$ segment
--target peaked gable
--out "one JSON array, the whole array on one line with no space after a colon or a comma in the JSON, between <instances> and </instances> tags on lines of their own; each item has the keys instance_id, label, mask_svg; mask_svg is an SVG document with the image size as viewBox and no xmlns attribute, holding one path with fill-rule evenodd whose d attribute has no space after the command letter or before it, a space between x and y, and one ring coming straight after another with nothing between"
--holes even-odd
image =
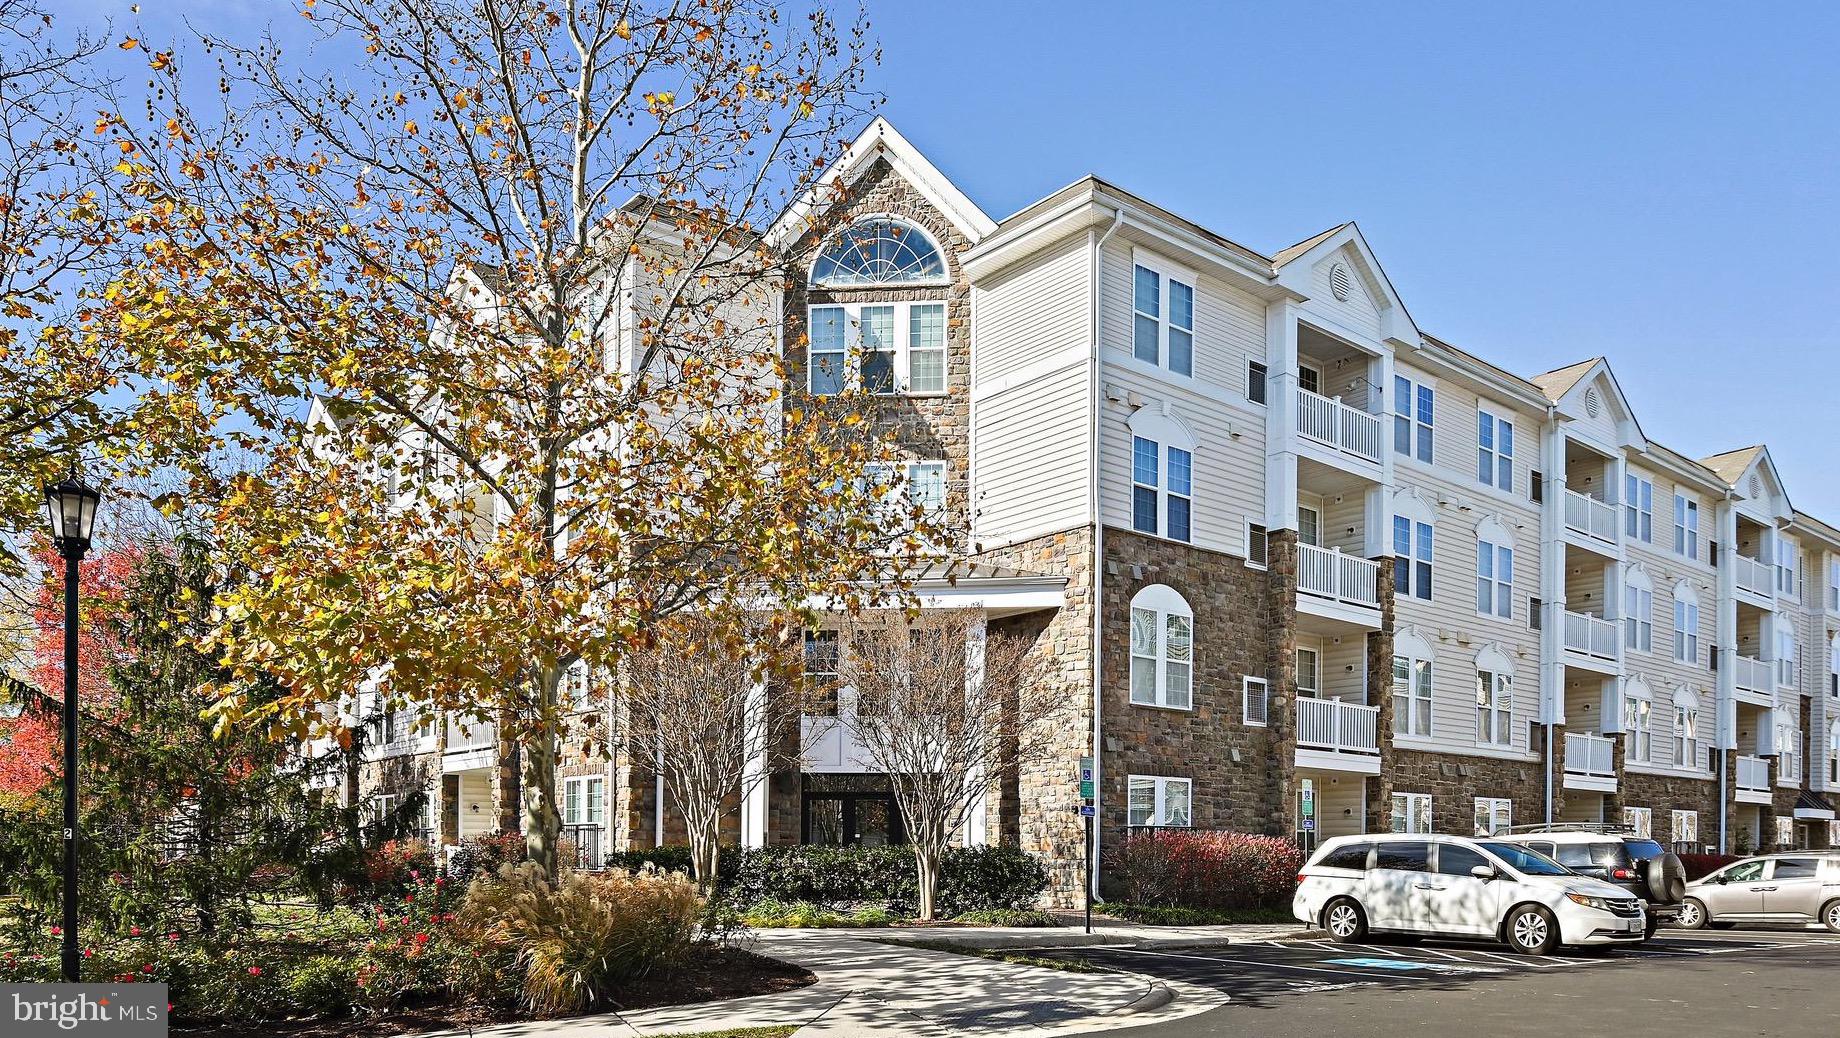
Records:
<instances>
[{"instance_id":1,"label":"peaked gable","mask_svg":"<svg viewBox=\"0 0 1840 1038\"><path fill-rule=\"evenodd\" d=\"M782 248L799 238L831 203L839 199L843 191L875 166L877 158L886 160L894 171L974 245L995 231L997 224L969 199L884 118L877 115L833 164L782 214L765 236L772 245Z\"/></svg>"},{"instance_id":2,"label":"peaked gable","mask_svg":"<svg viewBox=\"0 0 1840 1038\"><path fill-rule=\"evenodd\" d=\"M1420 333L1356 224L1349 221L1281 251L1272 263L1277 283L1307 298L1301 308L1336 323L1346 325L1365 336L1403 346L1416 346L1421 340Z\"/></svg>"},{"instance_id":3,"label":"peaked gable","mask_svg":"<svg viewBox=\"0 0 1840 1038\"><path fill-rule=\"evenodd\" d=\"M1701 459L1701 464L1711 470L1734 491L1737 497L1766 513L1781 518L1791 517L1794 511L1779 473L1766 445L1754 445Z\"/></svg>"},{"instance_id":4,"label":"peaked gable","mask_svg":"<svg viewBox=\"0 0 1840 1038\"><path fill-rule=\"evenodd\" d=\"M1618 381L1605 358L1597 357L1548 372L1530 379L1554 405L1559 416L1574 422L1615 446L1647 451L1649 444Z\"/></svg>"}]
</instances>

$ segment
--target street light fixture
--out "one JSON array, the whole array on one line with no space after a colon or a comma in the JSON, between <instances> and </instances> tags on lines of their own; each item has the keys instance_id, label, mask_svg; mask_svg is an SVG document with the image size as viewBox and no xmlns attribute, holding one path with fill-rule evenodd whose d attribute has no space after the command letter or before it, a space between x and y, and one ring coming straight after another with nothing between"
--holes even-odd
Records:
<instances>
[{"instance_id":1,"label":"street light fixture","mask_svg":"<svg viewBox=\"0 0 1840 1038\"><path fill-rule=\"evenodd\" d=\"M79 563L90 547L101 493L81 482L73 471L70 477L44 488L54 547L65 560L65 616L63 727L64 743L64 846L63 905L61 963L64 982L77 983L79 966L77 935L77 833L78 621Z\"/></svg>"}]
</instances>

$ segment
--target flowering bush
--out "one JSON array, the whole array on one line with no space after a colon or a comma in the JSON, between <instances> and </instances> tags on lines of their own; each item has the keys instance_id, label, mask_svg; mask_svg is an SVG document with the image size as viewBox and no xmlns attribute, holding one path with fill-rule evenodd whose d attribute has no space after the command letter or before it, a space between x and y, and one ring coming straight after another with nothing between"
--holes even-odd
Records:
<instances>
[{"instance_id":1,"label":"flowering bush","mask_svg":"<svg viewBox=\"0 0 1840 1038\"><path fill-rule=\"evenodd\" d=\"M465 931L482 947L514 953L523 970L522 995L526 1007L540 1014L575 1012L606 1003L621 983L644 975L655 967L680 959L689 950L703 906L693 883L686 876L653 871L588 873L565 872L553 887L534 863L502 867L496 875L478 877L469 888L461 915Z\"/></svg>"},{"instance_id":2,"label":"flowering bush","mask_svg":"<svg viewBox=\"0 0 1840 1038\"><path fill-rule=\"evenodd\" d=\"M371 891L378 893L393 893L407 889L421 876L434 876L435 862L432 852L426 843L418 839L389 840L366 852L362 862L363 876Z\"/></svg>"},{"instance_id":3,"label":"flowering bush","mask_svg":"<svg viewBox=\"0 0 1840 1038\"><path fill-rule=\"evenodd\" d=\"M1282 838L1233 832L1167 830L1129 836L1108 854L1108 870L1123 886L1123 900L1133 904L1208 909L1250 909L1287 903L1295 889L1295 878L1304 858L1293 842Z\"/></svg>"}]
</instances>

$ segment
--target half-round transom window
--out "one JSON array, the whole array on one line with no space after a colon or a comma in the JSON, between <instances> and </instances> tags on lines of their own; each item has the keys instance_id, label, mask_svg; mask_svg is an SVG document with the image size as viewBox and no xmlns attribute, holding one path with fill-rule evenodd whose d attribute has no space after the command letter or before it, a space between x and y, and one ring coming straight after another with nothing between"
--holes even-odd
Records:
<instances>
[{"instance_id":1,"label":"half-round transom window","mask_svg":"<svg viewBox=\"0 0 1840 1038\"><path fill-rule=\"evenodd\" d=\"M859 221L843 231L835 242L825 249L813 266L812 281L820 286L839 287L942 281L946 276L945 264L937 248L927 234L913 225L893 218L878 217Z\"/></svg>"}]
</instances>

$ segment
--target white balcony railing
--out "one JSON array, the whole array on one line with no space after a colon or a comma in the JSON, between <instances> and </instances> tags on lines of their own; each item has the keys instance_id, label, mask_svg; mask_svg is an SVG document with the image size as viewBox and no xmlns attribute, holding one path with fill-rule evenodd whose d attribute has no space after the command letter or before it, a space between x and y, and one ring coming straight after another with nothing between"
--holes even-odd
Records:
<instances>
[{"instance_id":1,"label":"white balcony railing","mask_svg":"<svg viewBox=\"0 0 1840 1038\"><path fill-rule=\"evenodd\" d=\"M1737 788L1746 790L1765 791L1769 789L1769 767L1767 758L1752 756L1737 756L1736 761L1736 774Z\"/></svg>"},{"instance_id":2,"label":"white balcony railing","mask_svg":"<svg viewBox=\"0 0 1840 1038\"><path fill-rule=\"evenodd\" d=\"M1612 738L1588 733L1569 733L1565 734L1564 757L1564 770L1571 774L1598 777L1614 777L1614 744Z\"/></svg>"},{"instance_id":3,"label":"white balcony railing","mask_svg":"<svg viewBox=\"0 0 1840 1038\"><path fill-rule=\"evenodd\" d=\"M1297 701L1297 745L1348 752L1373 754L1378 752L1378 708L1330 699L1299 697Z\"/></svg>"},{"instance_id":4,"label":"white balcony railing","mask_svg":"<svg viewBox=\"0 0 1840 1038\"><path fill-rule=\"evenodd\" d=\"M1565 610L1563 632L1565 649L1609 661L1619 658L1621 642L1619 625L1616 621L1604 619L1588 614Z\"/></svg>"},{"instance_id":5,"label":"white balcony railing","mask_svg":"<svg viewBox=\"0 0 1840 1038\"><path fill-rule=\"evenodd\" d=\"M1733 563L1735 583L1738 588L1768 598L1774 596L1774 571L1772 567L1759 561L1733 552Z\"/></svg>"},{"instance_id":6,"label":"white balcony railing","mask_svg":"<svg viewBox=\"0 0 1840 1038\"><path fill-rule=\"evenodd\" d=\"M1573 490L1567 489L1564 493L1563 519L1566 526L1593 539L1610 544L1617 543L1620 528L1617 507Z\"/></svg>"},{"instance_id":7,"label":"white balcony railing","mask_svg":"<svg viewBox=\"0 0 1840 1038\"><path fill-rule=\"evenodd\" d=\"M1339 398L1331 399L1305 389L1297 388L1297 424L1299 435L1368 461L1379 462L1381 455L1381 419L1377 416L1344 403Z\"/></svg>"},{"instance_id":8,"label":"white balcony railing","mask_svg":"<svg viewBox=\"0 0 1840 1038\"><path fill-rule=\"evenodd\" d=\"M1751 657L1733 654L1734 682L1738 690L1756 693L1769 693L1773 692L1775 682L1774 669L1771 663Z\"/></svg>"},{"instance_id":9,"label":"white balcony railing","mask_svg":"<svg viewBox=\"0 0 1840 1038\"><path fill-rule=\"evenodd\" d=\"M1338 549L1331 549L1310 545L1299 545L1298 584L1299 592L1371 608L1378 608L1378 563L1343 553Z\"/></svg>"},{"instance_id":10,"label":"white balcony railing","mask_svg":"<svg viewBox=\"0 0 1840 1038\"><path fill-rule=\"evenodd\" d=\"M496 727L492 722L468 721L450 717L447 721L447 737L446 748L450 753L491 747L496 745Z\"/></svg>"}]
</instances>

